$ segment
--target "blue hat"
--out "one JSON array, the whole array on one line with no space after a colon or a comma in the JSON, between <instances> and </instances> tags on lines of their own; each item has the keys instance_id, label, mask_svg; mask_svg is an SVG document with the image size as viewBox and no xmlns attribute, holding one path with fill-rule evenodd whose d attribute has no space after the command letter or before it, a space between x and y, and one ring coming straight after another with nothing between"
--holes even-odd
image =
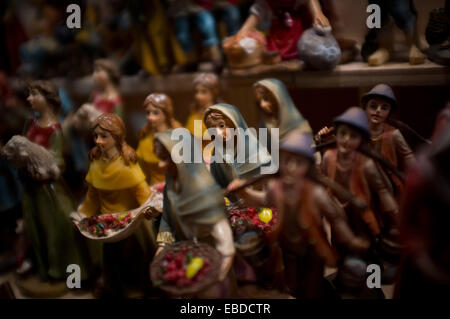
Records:
<instances>
[{"instance_id":1,"label":"blue hat","mask_svg":"<svg viewBox=\"0 0 450 319\"><path fill-rule=\"evenodd\" d=\"M378 84L369 92L364 95L363 96L361 100L362 106L365 107L367 103L371 98L378 97L382 98L386 100L390 103L392 109L396 109L397 107L397 101L395 97L394 93L392 89L389 85L383 84Z\"/></svg>"},{"instance_id":2,"label":"blue hat","mask_svg":"<svg viewBox=\"0 0 450 319\"><path fill-rule=\"evenodd\" d=\"M358 107L352 107L347 109L344 113L334 119L334 123L336 128L339 124L346 124L356 129L362 133L364 138L369 139L370 137L370 132L369 121L367 115L365 111Z\"/></svg>"},{"instance_id":3,"label":"blue hat","mask_svg":"<svg viewBox=\"0 0 450 319\"><path fill-rule=\"evenodd\" d=\"M310 134L304 133L298 130L294 130L289 133L286 137L281 140L280 146L280 150L288 151L289 152L306 157L312 161L314 161L314 150L312 146L313 142L312 136Z\"/></svg>"}]
</instances>

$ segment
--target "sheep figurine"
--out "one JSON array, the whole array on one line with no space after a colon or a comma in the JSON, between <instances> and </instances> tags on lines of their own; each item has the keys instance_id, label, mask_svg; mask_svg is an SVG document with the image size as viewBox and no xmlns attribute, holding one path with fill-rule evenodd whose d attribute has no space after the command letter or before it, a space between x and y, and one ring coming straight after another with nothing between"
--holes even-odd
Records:
<instances>
[{"instance_id":1,"label":"sheep figurine","mask_svg":"<svg viewBox=\"0 0 450 319\"><path fill-rule=\"evenodd\" d=\"M54 156L51 152L44 147L30 141L26 137L17 135L12 137L4 147L3 146L2 152L5 157L18 168L25 168L34 179L40 181L51 180L55 180L59 178L61 174L61 170L58 166Z\"/></svg>"}]
</instances>

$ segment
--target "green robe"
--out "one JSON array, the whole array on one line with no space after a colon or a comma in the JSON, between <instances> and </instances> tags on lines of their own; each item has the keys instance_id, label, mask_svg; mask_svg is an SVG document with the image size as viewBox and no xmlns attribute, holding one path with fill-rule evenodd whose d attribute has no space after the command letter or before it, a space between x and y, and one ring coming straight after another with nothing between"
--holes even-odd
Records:
<instances>
[{"instance_id":1,"label":"green robe","mask_svg":"<svg viewBox=\"0 0 450 319\"><path fill-rule=\"evenodd\" d=\"M91 254L93 252L82 235L77 231L70 218L70 214L75 208L75 204L63 179L43 182L33 180L31 176L24 169L20 173L24 190L22 201L22 206L26 232L31 244L40 276L46 280L52 279L65 280L69 274L66 267L71 264L76 264L80 266L82 280L86 279L91 276L95 263L92 259ZM63 145L63 137L60 129L56 129L51 135L49 141L49 151L54 155L59 166L63 167L64 163L62 155Z\"/></svg>"}]
</instances>

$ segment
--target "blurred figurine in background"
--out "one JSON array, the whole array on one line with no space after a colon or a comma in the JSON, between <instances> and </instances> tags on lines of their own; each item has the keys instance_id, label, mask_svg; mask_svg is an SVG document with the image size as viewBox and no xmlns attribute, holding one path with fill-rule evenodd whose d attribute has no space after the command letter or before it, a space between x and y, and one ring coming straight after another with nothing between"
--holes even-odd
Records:
<instances>
[{"instance_id":1,"label":"blurred figurine in background","mask_svg":"<svg viewBox=\"0 0 450 319\"><path fill-rule=\"evenodd\" d=\"M145 176L137 162L138 158L135 152L125 141L126 128L121 118L113 113L105 113L98 117L92 127L94 141L96 145L89 153L90 165L86 180L89 186L84 202L78 207L78 211L90 217L95 215L125 212L143 205L149 197L151 192ZM105 297L115 297L136 298L144 296L149 290L150 285L148 270L148 266L155 248L155 235L150 222L143 222L139 228L129 237L119 242L103 244L103 255L102 262L103 278L97 282L95 295Z\"/></svg>"},{"instance_id":2,"label":"blurred figurine in background","mask_svg":"<svg viewBox=\"0 0 450 319\"><path fill-rule=\"evenodd\" d=\"M176 37L180 43L183 50L187 56L187 61L184 68L189 71L195 71L198 59L196 58L195 43L192 33L191 25L194 23L196 28L200 33L202 41L202 46L205 50L204 55L207 61L211 61L215 69L220 69L222 65L222 58L219 46L219 41L216 29L216 22L214 16L210 11L213 7L215 1L209 0L168 0L169 5L168 12L169 16L174 19Z\"/></svg>"},{"instance_id":3,"label":"blurred figurine in background","mask_svg":"<svg viewBox=\"0 0 450 319\"><path fill-rule=\"evenodd\" d=\"M402 243L404 247L402 264L400 268L398 279L393 298L410 299L441 299L448 295L450 284L450 242L448 238L447 226L449 222L450 200L450 172L448 164L450 160L450 101L442 112L437 119L432 144L417 154L417 162L408 173L403 202L401 209L401 233Z\"/></svg>"},{"instance_id":4,"label":"blurred figurine in background","mask_svg":"<svg viewBox=\"0 0 450 319\"><path fill-rule=\"evenodd\" d=\"M92 273L91 257L85 241L74 228L69 216L75 207L73 200L67 187L61 176L64 166L62 154L63 144L61 127L58 121L58 116L61 106L57 88L51 82L37 81L31 84L28 100L32 108L38 115L30 120L25 129L25 136L14 136L3 149L8 159L20 168L20 174L24 191L22 201L24 224L28 240L30 241L35 263L41 279L37 281L30 281L26 278L18 284L26 293L38 296L49 296L61 294L66 291L67 265L76 264L80 266L82 279L87 279ZM24 267L31 271L32 264L30 260L25 260L20 268L20 272L25 273Z\"/></svg>"},{"instance_id":5,"label":"blurred figurine in background","mask_svg":"<svg viewBox=\"0 0 450 319\"><path fill-rule=\"evenodd\" d=\"M409 64L415 65L424 63L426 57L421 51L420 39L417 24L417 12L415 8L413 0L398 0L394 1L382 0L368 0L369 5L374 4L380 6L381 20L381 28L374 28L369 30L366 36L361 52L364 60L368 62L370 66L379 66L384 64L391 60L394 50L394 41L393 37L394 33L392 29L393 25L392 20L404 32L407 46L409 51Z\"/></svg>"},{"instance_id":6,"label":"blurred figurine in background","mask_svg":"<svg viewBox=\"0 0 450 319\"><path fill-rule=\"evenodd\" d=\"M172 151L178 140L171 138L172 130L155 134L155 152L160 160L160 164L166 171L166 184L164 190L164 199L163 212L157 237L158 249L156 254L160 253L164 247L178 241L193 239L209 244L214 247L223 256L219 274L219 283L212 286L198 298L213 298L236 297L236 284L231 267L233 263L233 259L235 252L231 227L225 214L225 204L222 191L203 163L197 163L191 158L189 162L181 161L176 165L172 159ZM182 138L188 138L193 152L201 152L200 144L188 131Z\"/></svg>"},{"instance_id":7,"label":"blurred figurine in background","mask_svg":"<svg viewBox=\"0 0 450 319\"><path fill-rule=\"evenodd\" d=\"M281 224L277 240L281 247L284 263L284 279L291 295L297 298L312 298L331 297L329 289L323 277L325 265L336 268L338 256L334 248L330 245L324 228L323 217L330 223L334 241L357 253L364 252L369 248L369 242L361 238L356 237L347 223L344 211L331 198L327 193L324 187L314 182L308 177L315 165L312 136L298 131L292 131L282 141L280 147L280 165L279 176L270 180L266 191L258 191L247 188L237 193L250 205L257 207L277 207L280 213L279 222ZM242 184L242 180L234 180L227 189L231 191Z\"/></svg>"},{"instance_id":8,"label":"blurred figurine in background","mask_svg":"<svg viewBox=\"0 0 450 319\"><path fill-rule=\"evenodd\" d=\"M162 132L166 130L181 127L181 125L174 117L172 100L166 94L158 93L154 93L147 96L143 104L146 111L146 116L147 122L141 129L139 133L139 143L136 151L140 165L147 177L147 180L151 186L165 181L164 171L158 167L159 160L154 152L154 146L153 141L155 133Z\"/></svg>"},{"instance_id":9,"label":"blurred figurine in background","mask_svg":"<svg viewBox=\"0 0 450 319\"><path fill-rule=\"evenodd\" d=\"M122 100L119 92L120 78L120 73L116 65L111 60L99 59L94 62L94 70L93 75L94 82L97 88L92 95L92 105L98 110L103 113L113 113L118 115L123 118L123 111Z\"/></svg>"},{"instance_id":10,"label":"blurred figurine in background","mask_svg":"<svg viewBox=\"0 0 450 319\"><path fill-rule=\"evenodd\" d=\"M238 41L246 35L249 31L253 31L256 27L267 19L271 18L271 24L269 32L267 36L267 48L268 54L276 55L280 56L282 60L289 60L298 58L298 53L297 44L303 32L306 28L304 14L304 6L307 6L307 10L312 16L314 25L319 25L323 27L330 27L328 19L323 13L320 4L318 0L289 0L285 1L267 0L256 0L250 10L250 14L238 33L235 40Z\"/></svg>"},{"instance_id":11,"label":"blurred figurine in background","mask_svg":"<svg viewBox=\"0 0 450 319\"><path fill-rule=\"evenodd\" d=\"M93 92L91 98L91 102L83 104L75 113L68 116L63 123L63 131L66 132L73 128L82 132L88 132L91 126L97 117L103 113L113 113L123 118L124 114L122 100L119 91L120 77L120 73L116 65L113 61L102 59L94 61L94 70L92 76L96 88Z\"/></svg>"},{"instance_id":12,"label":"blurred figurine in background","mask_svg":"<svg viewBox=\"0 0 450 319\"><path fill-rule=\"evenodd\" d=\"M343 293L349 293L354 296L362 297L367 292L366 285L366 269L364 265L374 263L380 264L375 254L375 245L386 228L393 237L397 231L398 205L381 175L374 161L358 152L362 144L370 142L370 131L368 117L362 109L357 107L352 107L335 119L337 147L326 151L321 164L321 169L323 174L340 185L366 204L367 208L362 210L351 204L338 193L333 192L337 203L345 210L350 226L355 234L371 242L372 246L370 250L363 254L354 255L344 247L336 245L339 253L343 258L342 265L339 270L337 281L338 289ZM379 289L373 289L372 293L376 294Z\"/></svg>"},{"instance_id":13,"label":"blurred figurine in background","mask_svg":"<svg viewBox=\"0 0 450 319\"><path fill-rule=\"evenodd\" d=\"M429 20L426 30L426 36L427 42L431 45L427 52L428 58L436 63L448 66L450 65L450 45L449 41L450 37L450 0L446 0L444 8L439 8L435 9L430 13Z\"/></svg>"},{"instance_id":14,"label":"blurred figurine in background","mask_svg":"<svg viewBox=\"0 0 450 319\"><path fill-rule=\"evenodd\" d=\"M0 213L2 220L0 224L0 273L9 269L23 262L20 258L14 245L17 241L16 228L17 221L21 218L21 207L22 189L17 170L5 157L3 154L0 154ZM18 98L16 90L12 89L9 83L9 79L4 73L0 72L0 112L2 116L0 119L0 151L9 140L13 136L21 133L26 122L31 116L25 107ZM16 263L16 258L19 259Z\"/></svg>"},{"instance_id":15,"label":"blurred figurine in background","mask_svg":"<svg viewBox=\"0 0 450 319\"><path fill-rule=\"evenodd\" d=\"M185 125L185 126L197 139L202 140L204 132L206 131L206 127L203 121L204 113L207 108L219 102L219 79L215 74L211 73L202 73L194 78L194 100L190 107L190 113ZM195 131L195 121L201 121L202 131Z\"/></svg>"},{"instance_id":16,"label":"blurred figurine in background","mask_svg":"<svg viewBox=\"0 0 450 319\"><path fill-rule=\"evenodd\" d=\"M238 7L239 0L214 0L213 3L212 11L216 17L220 18L224 23L226 28L226 32L228 36L235 35L239 30L241 26L241 16L240 11Z\"/></svg>"},{"instance_id":17,"label":"blurred figurine in background","mask_svg":"<svg viewBox=\"0 0 450 319\"><path fill-rule=\"evenodd\" d=\"M277 79L270 78L258 81L253 85L258 111L261 115L260 122L260 127L264 127L269 129L274 128L279 128L279 137L281 141L290 131L297 130L302 132L312 134L312 130L307 120L304 118L295 105L284 83ZM268 139L268 149L271 150L270 143L271 139ZM270 136L270 130L267 135Z\"/></svg>"}]
</instances>

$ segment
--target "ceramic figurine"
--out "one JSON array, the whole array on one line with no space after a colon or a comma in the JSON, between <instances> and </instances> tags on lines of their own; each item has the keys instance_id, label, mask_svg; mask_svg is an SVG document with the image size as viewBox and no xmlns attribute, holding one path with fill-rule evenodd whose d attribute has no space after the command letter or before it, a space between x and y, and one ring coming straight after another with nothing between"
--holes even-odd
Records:
<instances>
[{"instance_id":1,"label":"ceramic figurine","mask_svg":"<svg viewBox=\"0 0 450 319\"><path fill-rule=\"evenodd\" d=\"M325 151L321 165L322 173L348 190L355 196L366 203L368 208L363 211L357 210L338 194L334 194L336 200L345 211L353 232L357 235L371 241L372 247L368 253L359 255L355 258L351 257L346 249L336 245L341 256L345 259L338 275L338 284L342 291L349 289L355 295L364 294L365 286L365 272L360 271L366 263L381 263L375 255L374 246L382 235L395 237L398 232L396 228L398 211L398 205L381 175L374 161L360 154L358 150L362 143L370 142L370 127L367 115L361 108L352 107L334 120L336 130L337 148Z\"/></svg>"},{"instance_id":2,"label":"ceramic figurine","mask_svg":"<svg viewBox=\"0 0 450 319\"><path fill-rule=\"evenodd\" d=\"M174 19L175 33L180 44L187 57L186 67L190 68L196 64L196 60L195 43L191 33L191 23L194 22L196 28L200 33L202 41L202 46L206 51L208 58L216 67L220 67L222 63L222 59L219 44L219 40L216 31L216 22L214 17L209 10L213 5L213 1L195 0L168 0L169 6L168 11L169 16Z\"/></svg>"},{"instance_id":3,"label":"ceramic figurine","mask_svg":"<svg viewBox=\"0 0 450 319\"><path fill-rule=\"evenodd\" d=\"M448 214L446 214L450 209L450 172L448 166L450 158L450 102L441 113L437 119L432 144L421 151L417 156L417 162L409 171L405 188L405 199L401 208L401 224L400 228L402 243L404 248L402 261L397 282L394 293L394 298L407 299L439 299L446 295L450 286L450 263L447 257L450 246L446 229L448 222Z\"/></svg>"},{"instance_id":4,"label":"ceramic figurine","mask_svg":"<svg viewBox=\"0 0 450 319\"><path fill-rule=\"evenodd\" d=\"M260 127L265 127L269 129L274 128L279 128L279 136L281 141L291 130L299 130L299 131L312 134L312 130L308 122L299 111L292 100L284 83L277 79L271 78L258 81L253 85L258 109L261 115L260 122ZM270 143L268 143L268 148L270 152ZM270 130L267 135L270 136Z\"/></svg>"},{"instance_id":5,"label":"ceramic figurine","mask_svg":"<svg viewBox=\"0 0 450 319\"><path fill-rule=\"evenodd\" d=\"M243 38L247 32L254 30L259 24L271 17L271 24L267 39L267 51L277 53L284 60L289 60L298 58L297 42L305 29L306 29L305 20L303 16L305 8L312 15L314 24L324 27L329 27L330 25L328 20L323 13L320 4L318 0L291 0L285 1L263 0L257 0L251 7L249 16L240 30L237 35L237 39Z\"/></svg>"},{"instance_id":6,"label":"ceramic figurine","mask_svg":"<svg viewBox=\"0 0 450 319\"><path fill-rule=\"evenodd\" d=\"M99 59L94 62L94 71L92 75L96 88L93 92L91 98L91 102L83 104L75 113L68 116L63 123L63 130L66 134L73 128L80 132L88 132L90 127L97 117L103 113L113 113L118 115L123 118L124 116L122 101L119 91L120 75L119 71L116 65L111 61L103 59Z\"/></svg>"},{"instance_id":7,"label":"ceramic figurine","mask_svg":"<svg viewBox=\"0 0 450 319\"><path fill-rule=\"evenodd\" d=\"M380 83L362 97L362 106L365 110L369 118L371 135L371 146L382 155L395 167L400 169L404 173L408 168L414 164L415 160L413 152L400 131L387 123L388 118L395 112L398 106L395 96L391 88L387 85ZM402 181L389 171L386 171L394 188L394 194L400 199L403 187Z\"/></svg>"},{"instance_id":8,"label":"ceramic figurine","mask_svg":"<svg viewBox=\"0 0 450 319\"><path fill-rule=\"evenodd\" d=\"M129 74L141 73L139 66L149 75L157 75L170 73L173 64L182 65L186 62L186 57L180 45L177 40L169 19L166 13L166 6L165 1L154 0L148 1L136 1L131 3L127 8L127 13L130 18L134 37L132 54L125 55L120 64L122 72Z\"/></svg>"},{"instance_id":9,"label":"ceramic figurine","mask_svg":"<svg viewBox=\"0 0 450 319\"><path fill-rule=\"evenodd\" d=\"M235 251L231 228L225 213L225 204L222 191L203 163L195 163L192 157L190 161L182 161L175 165L171 153L178 141L171 138L172 130L155 134L155 152L160 160L160 165L166 170L166 184L164 190L164 199L163 212L157 238L158 247L157 254L166 246L178 241L192 239L207 243L214 247L223 257L219 275L220 286L226 287L218 290L216 285L202 297L233 297L233 287L234 283L230 272ZM187 133L193 152L201 152L200 144L191 134Z\"/></svg>"},{"instance_id":10,"label":"ceramic figurine","mask_svg":"<svg viewBox=\"0 0 450 319\"><path fill-rule=\"evenodd\" d=\"M61 294L66 291L67 265L76 264L80 266L82 279L87 279L92 273L91 257L85 241L73 226L69 216L75 206L65 183L60 176L64 168L64 163L62 155L63 141L61 127L58 121L58 115L61 106L57 88L51 82L43 81L36 81L31 84L28 100L32 108L39 116L33 117L25 127L25 136L14 136L3 150L9 160L21 167L19 171L23 186L22 207L23 215L27 237L30 242L34 257L34 263L40 277L38 281L31 282L25 278L19 285L24 289L25 293L43 297Z\"/></svg>"},{"instance_id":11,"label":"ceramic figurine","mask_svg":"<svg viewBox=\"0 0 450 319\"><path fill-rule=\"evenodd\" d=\"M214 0L213 3L212 12L220 17L225 24L226 30L228 36L236 34L241 26L241 16L240 11L238 6L239 0Z\"/></svg>"},{"instance_id":12,"label":"ceramic figurine","mask_svg":"<svg viewBox=\"0 0 450 319\"><path fill-rule=\"evenodd\" d=\"M94 61L94 67L93 78L97 88L92 95L92 103L96 109L104 113L113 113L118 115L123 118L124 114L123 113L122 99L118 90L120 82L120 73L116 65L112 61L101 59Z\"/></svg>"},{"instance_id":13,"label":"ceramic figurine","mask_svg":"<svg viewBox=\"0 0 450 319\"><path fill-rule=\"evenodd\" d=\"M350 251L357 253L365 252L369 247L369 242L361 238L356 237L347 223L344 211L333 201L324 188L307 177L314 168L314 152L312 148L312 138L309 134L293 131L284 138L280 146L280 165L279 176L270 179L266 191L257 191L246 188L238 193L246 200L249 205L260 207L276 207L279 211L279 223L281 224L278 239L282 252L284 264L284 278L291 295L297 298L318 298L326 296L323 274L325 265L333 267L337 266L338 255L334 248L329 244L322 220L323 216L330 223L334 241L344 246ZM241 180L235 180L229 185L228 190L232 190L241 184Z\"/></svg>"},{"instance_id":14,"label":"ceramic figurine","mask_svg":"<svg viewBox=\"0 0 450 319\"><path fill-rule=\"evenodd\" d=\"M427 52L427 55L430 60L439 64L449 66L450 64L450 49L449 45L450 29L450 0L446 0L444 8L434 9L430 14L428 24L426 30L426 36L427 42L431 45Z\"/></svg>"},{"instance_id":15,"label":"ceramic figurine","mask_svg":"<svg viewBox=\"0 0 450 319\"><path fill-rule=\"evenodd\" d=\"M181 127L181 125L174 117L173 103L168 95L160 93L154 93L147 96L143 104L146 111L146 116L147 122L141 129L139 133L139 143L136 151L140 165L147 177L147 181L151 185L164 182L165 178L163 170L158 167L158 159L154 152L153 138L155 133L164 131L170 129Z\"/></svg>"},{"instance_id":16,"label":"ceramic figurine","mask_svg":"<svg viewBox=\"0 0 450 319\"><path fill-rule=\"evenodd\" d=\"M258 141L256 136L251 133L246 136L244 132L248 129L248 126L239 110L235 106L227 104L215 104L207 109L204 114L204 122L208 130L212 130L216 136L222 138L223 144L221 148L213 142L214 148L210 166L211 173L221 187L226 188L231 181L236 178L251 178L261 175L261 167L271 162L271 157L267 151ZM234 137L233 149L227 149L227 142ZM240 159L239 151L245 151L245 158ZM231 129L237 130L235 135L231 135L231 131L226 130ZM240 147L239 143L243 143L243 148Z\"/></svg>"},{"instance_id":17,"label":"ceramic figurine","mask_svg":"<svg viewBox=\"0 0 450 319\"><path fill-rule=\"evenodd\" d=\"M369 119L371 137L370 146L387 159L390 164L404 173L415 161L413 153L410 147L399 130L388 123L392 113L396 111L398 107L397 101L391 87L385 84L379 84L362 96L361 104ZM384 177L388 178L387 183L392 189L397 199L400 201L404 184L399 178L390 171L385 169L377 163L380 172ZM330 128L326 127L319 131L319 136L325 136L331 132Z\"/></svg>"},{"instance_id":18,"label":"ceramic figurine","mask_svg":"<svg viewBox=\"0 0 450 319\"><path fill-rule=\"evenodd\" d=\"M137 162L138 158L135 152L125 141L126 128L121 118L115 114L109 113L104 113L94 122L92 129L95 146L89 153L90 165L86 180L89 186L84 202L78 207L78 211L89 217L97 215L129 211L140 206L146 202L151 192L145 176ZM117 243L103 243L103 257L102 262L103 282L99 281L95 295L105 297L121 297L134 298L141 297L149 292L150 283L149 281L148 266L155 248L155 235L152 224L144 221L139 228L129 237Z\"/></svg>"},{"instance_id":19,"label":"ceramic figurine","mask_svg":"<svg viewBox=\"0 0 450 319\"><path fill-rule=\"evenodd\" d=\"M393 19L396 25L404 32L406 41L409 51L409 63L412 65L423 64L425 61L425 55L421 52L419 36L417 26L417 13L413 0L384 1L379 0L368 0L369 5L374 4L380 6L381 20L381 29L375 28L371 29L368 33L362 48L362 55L364 60L368 62L370 66L380 66L390 61L393 54L393 33L391 21Z\"/></svg>"},{"instance_id":20,"label":"ceramic figurine","mask_svg":"<svg viewBox=\"0 0 450 319\"><path fill-rule=\"evenodd\" d=\"M202 122L202 132L195 132L194 127L195 121L203 121L203 115L207 108L219 102L219 79L215 74L211 73L203 73L194 78L194 100L191 106L190 113L185 125L185 126L197 139L201 140L203 139L203 135L206 130L204 123ZM201 133L201 136L198 134Z\"/></svg>"}]
</instances>

